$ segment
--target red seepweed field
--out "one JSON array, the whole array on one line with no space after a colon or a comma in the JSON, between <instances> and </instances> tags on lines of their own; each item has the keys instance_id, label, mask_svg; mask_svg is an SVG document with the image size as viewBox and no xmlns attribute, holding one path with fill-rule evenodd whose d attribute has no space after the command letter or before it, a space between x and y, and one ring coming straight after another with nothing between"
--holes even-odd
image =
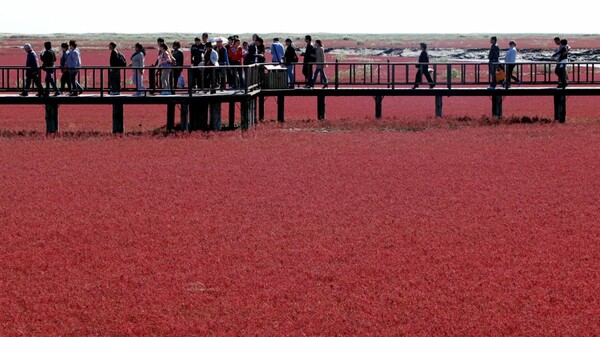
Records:
<instances>
[{"instance_id":1,"label":"red seepweed field","mask_svg":"<svg viewBox=\"0 0 600 337\"><path fill-rule=\"evenodd\" d=\"M433 102L425 98L385 98L383 120L375 121L372 99L328 99L327 122L316 122L316 104L309 99L286 100L286 123L267 122L248 132L163 134L165 109L125 107L125 136L111 136L110 109L61 107L61 133L55 138L44 138L43 109L1 106L0 116L0 336L276 336L596 336L600 330L600 170L600 119L595 98L570 98L566 124L551 123L552 101L536 100L505 101L505 121L489 120L489 98L445 99L444 119L433 119ZM267 120L275 119L274 103L267 100Z\"/></svg>"}]
</instances>

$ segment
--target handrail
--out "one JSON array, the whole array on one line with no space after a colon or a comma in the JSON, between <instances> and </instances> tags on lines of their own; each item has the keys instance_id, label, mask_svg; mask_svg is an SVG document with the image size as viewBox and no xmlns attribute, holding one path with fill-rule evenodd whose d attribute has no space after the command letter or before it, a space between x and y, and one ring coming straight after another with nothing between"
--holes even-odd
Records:
<instances>
[{"instance_id":1,"label":"handrail","mask_svg":"<svg viewBox=\"0 0 600 337\"><path fill-rule=\"evenodd\" d=\"M529 85L546 85L558 82L554 70L558 63L549 61L533 62L526 61L513 63L498 62L492 63L477 60L456 62L431 62L426 65L432 70L432 85L442 85L447 87L473 85L490 85L489 66L514 65L514 74L520 84ZM246 93L265 87L266 73L265 64L252 64L254 65L190 66L170 67L172 89L167 89L174 93L193 95L196 91L209 92L225 89L223 81L227 78L228 85ZM414 85L419 67L425 65L418 62L340 62L310 63L313 67L317 65L332 66L324 69L331 80L331 90L347 87L367 87L396 89ZM77 79L88 92L99 92L101 96L110 89L108 71L119 71L121 92L143 92L146 96L152 89L137 89L130 77L134 71L143 70L147 77L154 73L155 77L163 68L149 66L143 67L112 67L91 65L78 68ZM600 62L572 62L567 64L569 83L577 85L600 85ZM0 92L14 92L24 90L26 74L29 68L17 66L0 66ZM306 80L299 81L301 63L290 64L296 75L296 85L308 84ZM182 87L176 87L177 80L172 77L177 72L181 72L186 84ZM56 78L60 71L69 69L50 67ZM419 84L429 84L425 81Z\"/></svg>"}]
</instances>

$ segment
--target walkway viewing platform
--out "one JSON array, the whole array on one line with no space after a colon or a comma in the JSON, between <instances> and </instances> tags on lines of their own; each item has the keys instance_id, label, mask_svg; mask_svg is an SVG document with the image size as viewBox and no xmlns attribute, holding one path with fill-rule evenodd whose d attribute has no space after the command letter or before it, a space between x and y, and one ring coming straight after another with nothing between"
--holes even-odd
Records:
<instances>
[{"instance_id":1,"label":"walkway viewing platform","mask_svg":"<svg viewBox=\"0 0 600 337\"><path fill-rule=\"evenodd\" d=\"M242 66L200 67L180 67L183 79L185 85L166 92L161 89L137 89L131 81L132 72L142 70L150 77L156 68L139 68L83 67L79 69L78 80L85 89L79 96L53 96L54 92L37 97L37 88L29 88L27 97L19 96L24 90L27 67L0 67L0 104L21 105L45 105L47 132L58 132L59 105L113 105L113 133L123 132L124 105L167 105L167 130L175 128L175 105L181 105L181 123L190 131L203 129L209 114L220 116L222 103L229 103L229 127L251 128L256 122L264 120L265 97L277 97L277 120L285 122L285 97L317 97L317 118L325 119L325 97L339 96L350 97L375 97L375 118L381 118L383 99L387 96L435 96L435 116L443 116L443 97L462 96L490 96L492 116L502 117L502 101L504 96L545 96L554 99L554 118L560 122L566 121L566 96L600 96L600 63L570 63L567 69L569 84L567 88L558 88L554 71L557 63L545 62L530 62L516 63L514 73L518 81L513 80L508 90L500 82L495 89L488 88L490 81L489 63L430 63L429 67L433 83L422 82L420 88L413 89L419 63L371 63L337 62L325 64L329 82L327 88L317 85L313 88L306 88L308 83L299 81L290 87L286 68L281 66L266 64ZM120 95L109 95L109 71L120 72ZM297 79L302 77L302 64L292 64ZM239 102L240 123L236 124L237 106ZM56 79L62 70L54 69ZM176 83L178 79L171 78L171 82ZM237 85L232 90L230 84ZM45 74L42 70L42 81Z\"/></svg>"}]
</instances>

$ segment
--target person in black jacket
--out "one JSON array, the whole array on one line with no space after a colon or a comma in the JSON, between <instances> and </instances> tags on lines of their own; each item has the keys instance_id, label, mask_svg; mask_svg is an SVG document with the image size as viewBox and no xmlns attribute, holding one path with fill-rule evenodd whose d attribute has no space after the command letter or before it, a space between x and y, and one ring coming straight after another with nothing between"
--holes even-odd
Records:
<instances>
[{"instance_id":1,"label":"person in black jacket","mask_svg":"<svg viewBox=\"0 0 600 337\"><path fill-rule=\"evenodd\" d=\"M191 63L193 67L198 67L203 65L203 56L205 52L205 45L199 37L196 37L194 43L190 48L191 58ZM202 72L198 69L194 69L192 73L194 78L190 82L190 86L198 88L198 89L202 87ZM205 36L208 37L208 35Z\"/></svg>"},{"instance_id":2,"label":"person in black jacket","mask_svg":"<svg viewBox=\"0 0 600 337\"><path fill-rule=\"evenodd\" d=\"M173 88L172 93L175 93L174 89L180 87L182 88L186 85L180 86L180 83L179 79L182 74L183 69L178 67L184 67L184 54L180 49L182 44L178 41L174 41L172 45L172 55L175 60L174 64L173 75L172 79L171 88Z\"/></svg>"},{"instance_id":3,"label":"person in black jacket","mask_svg":"<svg viewBox=\"0 0 600 337\"><path fill-rule=\"evenodd\" d=\"M293 89L295 84L295 65L298 61L298 59L295 48L292 44L292 40L289 38L285 39L286 47L283 60L286 67L289 82L288 83L290 89Z\"/></svg>"},{"instance_id":4,"label":"person in black jacket","mask_svg":"<svg viewBox=\"0 0 600 337\"><path fill-rule=\"evenodd\" d=\"M305 41L307 46L305 52L300 55L303 56L303 66L302 71L305 78L306 83L308 88L312 79L313 71L313 67L312 63L316 62L316 54L315 49L312 43L312 37L309 35L305 35Z\"/></svg>"},{"instance_id":5,"label":"person in black jacket","mask_svg":"<svg viewBox=\"0 0 600 337\"><path fill-rule=\"evenodd\" d=\"M488 89L495 89L497 83L496 74L497 68L497 64L499 61L500 54L500 50L497 44L497 37L493 35L490 39L491 46L488 57L489 61L489 74L491 78L491 83Z\"/></svg>"},{"instance_id":6,"label":"person in black jacket","mask_svg":"<svg viewBox=\"0 0 600 337\"><path fill-rule=\"evenodd\" d=\"M45 79L46 89L45 95L48 96L50 87L55 91L54 97L61 95L61 91L57 87L56 82L54 78L55 71L54 67L56 60L56 54L52 49L52 45L49 41L44 43L45 50L41 53L42 67L41 67L46 73Z\"/></svg>"},{"instance_id":7,"label":"person in black jacket","mask_svg":"<svg viewBox=\"0 0 600 337\"><path fill-rule=\"evenodd\" d=\"M418 70L416 74L415 82L413 88L416 89L422 81L422 77L424 74L428 82L430 88L434 88L434 82L428 70L429 60L427 50L427 44L423 42L420 42L421 53L418 60L419 64L415 65Z\"/></svg>"},{"instance_id":8,"label":"person in black jacket","mask_svg":"<svg viewBox=\"0 0 600 337\"><path fill-rule=\"evenodd\" d=\"M109 95L120 95L121 87L120 88L121 74L122 69L109 69ZM116 48L117 46L115 42L109 42L109 50L111 51L109 63L110 67L122 67L126 66L126 62L123 62L124 58Z\"/></svg>"},{"instance_id":9,"label":"person in black jacket","mask_svg":"<svg viewBox=\"0 0 600 337\"><path fill-rule=\"evenodd\" d=\"M265 48L263 43L264 41L263 39L255 34L254 42L250 44L248 48L248 52L245 57L244 62L245 65L255 64L260 63L265 63L265 58L264 54Z\"/></svg>"}]
</instances>

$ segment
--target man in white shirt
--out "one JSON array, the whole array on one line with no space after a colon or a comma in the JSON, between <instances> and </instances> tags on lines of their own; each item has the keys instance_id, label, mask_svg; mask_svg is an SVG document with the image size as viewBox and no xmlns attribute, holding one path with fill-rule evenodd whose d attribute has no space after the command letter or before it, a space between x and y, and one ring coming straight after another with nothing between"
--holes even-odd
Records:
<instances>
[{"instance_id":1,"label":"man in white shirt","mask_svg":"<svg viewBox=\"0 0 600 337\"><path fill-rule=\"evenodd\" d=\"M515 83L520 83L518 77L514 76L513 72L516 66L517 56L516 42L512 39L509 43L509 49L506 54L505 58L506 70L506 76L505 85L506 89L510 88L511 81L514 79Z\"/></svg>"}]
</instances>

